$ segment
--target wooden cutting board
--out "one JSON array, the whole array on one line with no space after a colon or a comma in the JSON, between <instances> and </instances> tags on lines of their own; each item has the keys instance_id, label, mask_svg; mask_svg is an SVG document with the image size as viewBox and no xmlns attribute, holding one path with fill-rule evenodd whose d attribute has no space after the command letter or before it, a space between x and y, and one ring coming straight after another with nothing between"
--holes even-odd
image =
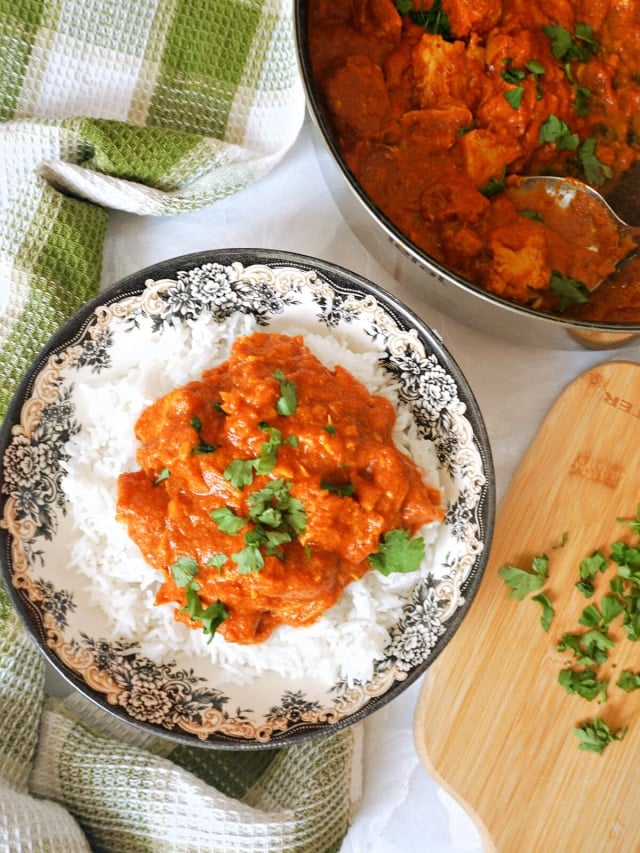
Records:
<instances>
[{"instance_id":1,"label":"wooden cutting board","mask_svg":"<svg viewBox=\"0 0 640 853\"><path fill-rule=\"evenodd\" d=\"M456 635L427 672L416 709L414 734L418 753L427 770L463 805L478 827L486 848L504 853L631 852L640 851L640 690L627 694L614 684L622 668L640 672L640 644L625 640L620 617L608 633L617 640L611 663L598 670L611 676L606 703L569 695L558 682L558 672L571 661L568 653L555 650L560 635L585 631L577 621L584 608L607 592L611 570L597 578L595 596L589 600L575 589L580 561L599 547L609 554L609 545L618 540L634 541L633 531L615 521L618 516L634 518L640 498L640 364L612 362L587 371L567 387L551 408L523 460L500 507L488 566L473 604ZM541 626L542 606L528 598L514 601L497 570L506 563L529 569L534 555L549 556L549 577L545 589L556 611L548 633ZM599 715L613 729L628 727L625 739L611 743L601 754L579 750L574 727Z\"/></svg>"}]
</instances>

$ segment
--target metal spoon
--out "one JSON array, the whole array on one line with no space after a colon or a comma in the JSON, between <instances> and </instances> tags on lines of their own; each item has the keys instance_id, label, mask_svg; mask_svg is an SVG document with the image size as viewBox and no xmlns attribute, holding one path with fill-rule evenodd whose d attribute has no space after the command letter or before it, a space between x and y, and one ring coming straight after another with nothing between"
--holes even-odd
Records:
<instances>
[{"instance_id":1,"label":"metal spoon","mask_svg":"<svg viewBox=\"0 0 640 853\"><path fill-rule=\"evenodd\" d=\"M636 255L640 247L640 225L631 225L624 221L602 195L587 184L571 178L550 176L523 176L508 188L508 194L521 205L526 203L528 199L533 199L543 191L558 203L558 211L565 211L568 218L576 215L576 208L579 202L579 211L582 218L589 213L589 207L600 219L603 212L606 216L605 222L619 238L621 247L625 250L616 261L616 269ZM597 246L598 234L603 235L602 221L594 223L593 236ZM603 283L609 276L607 276L588 289L593 291ZM618 194L629 203L629 192L622 194ZM636 173L640 180L640 169Z\"/></svg>"}]
</instances>

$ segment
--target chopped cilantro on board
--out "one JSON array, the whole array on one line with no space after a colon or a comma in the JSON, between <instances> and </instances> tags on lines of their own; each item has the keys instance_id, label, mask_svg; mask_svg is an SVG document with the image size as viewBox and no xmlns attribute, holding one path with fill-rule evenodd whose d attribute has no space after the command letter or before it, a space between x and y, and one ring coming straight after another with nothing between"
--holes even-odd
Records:
<instances>
[{"instance_id":1,"label":"chopped cilantro on board","mask_svg":"<svg viewBox=\"0 0 640 853\"><path fill-rule=\"evenodd\" d=\"M546 593L542 592L532 597L532 600L540 604L542 608L542 614L540 620L540 624L545 631L548 631L552 622L554 614L554 609Z\"/></svg>"},{"instance_id":2,"label":"chopped cilantro on board","mask_svg":"<svg viewBox=\"0 0 640 853\"><path fill-rule=\"evenodd\" d=\"M585 597L589 598L593 596L595 589L593 581L597 574L605 572L609 564L606 558L600 550L596 550L589 556L584 558L579 565L579 572L580 580L576 583L576 587Z\"/></svg>"},{"instance_id":3,"label":"chopped cilantro on board","mask_svg":"<svg viewBox=\"0 0 640 853\"><path fill-rule=\"evenodd\" d=\"M628 670L623 670L620 675L616 683L616 685L626 692L631 692L640 689L640 673L635 673Z\"/></svg>"},{"instance_id":4,"label":"chopped cilantro on board","mask_svg":"<svg viewBox=\"0 0 640 853\"><path fill-rule=\"evenodd\" d=\"M573 651L575 663L581 666L600 665L606 662L608 658L608 650L615 645L606 634L599 630L595 629L581 634L564 633L555 647L559 651Z\"/></svg>"},{"instance_id":5,"label":"chopped cilantro on board","mask_svg":"<svg viewBox=\"0 0 640 853\"><path fill-rule=\"evenodd\" d=\"M531 565L532 571L522 569L516 566L510 565L501 566L498 573L510 590L509 598L522 600L531 593L542 589L548 575L548 559L547 555L535 556Z\"/></svg>"},{"instance_id":6,"label":"chopped cilantro on board","mask_svg":"<svg viewBox=\"0 0 640 853\"><path fill-rule=\"evenodd\" d=\"M626 734L627 728L611 731L608 725L601 718L597 717L594 720L588 721L573 729L580 742L578 748L582 750L594 752L601 755L603 751L611 742L622 740Z\"/></svg>"},{"instance_id":7,"label":"chopped cilantro on board","mask_svg":"<svg viewBox=\"0 0 640 853\"><path fill-rule=\"evenodd\" d=\"M609 591L582 609L577 623L585 629L580 633L564 632L555 645L556 652L570 652L573 660L558 673L558 682L569 693L590 701L608 702L609 679L600 677L597 669L608 661L610 653L617 645L608 632L615 619L622 617L622 627L628 639L635 642L640 641L640 542L632 543L619 541L610 544L607 557L602 549L597 549L580 561L578 569L580 579L575 587L590 599L595 593L595 579L615 564L616 575L609 580ZM515 566L507 565L499 569L499 573L511 591L509 597L522 600L530 593L544 586L548 575L548 560L545 555L534 560L531 571L525 571ZM599 753L613 740L621 740L626 734L627 728L611 731L602 718L595 718L572 729L580 740L579 749ZM614 686L627 693L640 689L640 673L624 669ZM540 623L545 630L549 629L554 609L543 591L531 597L544 608ZM633 535L640 536L640 504L638 504L635 518L616 518L618 522L630 528ZM568 535L564 533L561 545L566 543Z\"/></svg>"},{"instance_id":8,"label":"chopped cilantro on board","mask_svg":"<svg viewBox=\"0 0 640 853\"><path fill-rule=\"evenodd\" d=\"M614 619L624 611L624 607L620 601L616 596L604 596L600 602L600 611L595 603L590 605L584 609L578 621L580 624L590 628L602 628L606 629Z\"/></svg>"},{"instance_id":9,"label":"chopped cilantro on board","mask_svg":"<svg viewBox=\"0 0 640 853\"><path fill-rule=\"evenodd\" d=\"M618 517L616 520L618 523L629 526L632 531L636 534L640 536L640 503L638 503L636 511L636 515L634 519L630 519Z\"/></svg>"},{"instance_id":10,"label":"chopped cilantro on board","mask_svg":"<svg viewBox=\"0 0 640 853\"><path fill-rule=\"evenodd\" d=\"M588 701L592 701L600 696L602 702L606 701L607 697L607 692L608 680L604 679L600 680L597 678L597 674L593 666L582 670L575 670L568 668L561 670L558 676L558 682L566 689L569 694L577 694Z\"/></svg>"}]
</instances>

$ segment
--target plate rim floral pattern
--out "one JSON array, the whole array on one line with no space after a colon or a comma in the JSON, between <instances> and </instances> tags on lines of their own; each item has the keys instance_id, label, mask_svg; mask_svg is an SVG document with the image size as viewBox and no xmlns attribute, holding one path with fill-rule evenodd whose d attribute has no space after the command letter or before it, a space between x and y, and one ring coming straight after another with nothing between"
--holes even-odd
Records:
<instances>
[{"instance_id":1,"label":"plate rim floral pattern","mask_svg":"<svg viewBox=\"0 0 640 853\"><path fill-rule=\"evenodd\" d=\"M37 357L17 389L0 430L0 561L6 586L24 623L52 666L77 689L124 721L173 740L222 748L256 748L295 743L306 738L328 734L356 722L394 698L424 672L451 639L473 599L485 567L493 534L495 495L490 443L478 404L460 368L437 335L396 297L348 269L305 255L274 250L222 249L171 258L135 273L100 294L63 325ZM65 635L77 603L72 590L56 587L56 577L47 576L36 546L40 539L54 538L65 502L55 478L60 474L58 463L50 461L51 447L61 447L72 432L79 429L62 372L83 365L98 373L109 366L110 324L114 318L134 321L138 310L158 324L181 322L202 311L251 313L260 325L298 302L300 294L313 302L317 320L329 329L342 323L362 322L371 339L382 337L385 366L400 384L420 429L433 438L442 464L448 464L457 477L464 469L472 485L448 511L447 523L460 547L449 577L436 583L431 577L417 585L371 682L333 685L333 705L300 689L284 691L279 702L260 714L234 705L225 688L212 685L194 669L154 663L136 652L135 644L80 634ZM35 493L24 485L32 468L36 477L48 476L48 502L29 508Z\"/></svg>"}]
</instances>

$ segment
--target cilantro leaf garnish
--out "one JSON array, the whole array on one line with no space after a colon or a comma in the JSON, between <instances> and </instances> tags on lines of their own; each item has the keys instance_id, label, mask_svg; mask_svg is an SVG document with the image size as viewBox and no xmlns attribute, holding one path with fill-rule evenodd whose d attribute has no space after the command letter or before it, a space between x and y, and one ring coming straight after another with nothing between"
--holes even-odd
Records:
<instances>
[{"instance_id":1,"label":"cilantro leaf garnish","mask_svg":"<svg viewBox=\"0 0 640 853\"><path fill-rule=\"evenodd\" d=\"M240 489L247 485L249 485L253 482L254 468L253 460L232 460L223 472L224 478Z\"/></svg>"},{"instance_id":2,"label":"cilantro leaf garnish","mask_svg":"<svg viewBox=\"0 0 640 853\"><path fill-rule=\"evenodd\" d=\"M277 461L277 451L282 442L282 434L280 430L266 425L259 425L262 430L268 433L269 439L262 443L259 455L257 459L253 461L255 471L259 474L266 474L271 472L275 466Z\"/></svg>"},{"instance_id":3,"label":"cilantro leaf garnish","mask_svg":"<svg viewBox=\"0 0 640 853\"><path fill-rule=\"evenodd\" d=\"M411 538L407 530L395 529L386 533L382 539L377 552L369 555L369 562L372 567L387 576L393 573L408 573L417 569L425 556L425 543L422 537Z\"/></svg>"},{"instance_id":4,"label":"cilantro leaf garnish","mask_svg":"<svg viewBox=\"0 0 640 853\"><path fill-rule=\"evenodd\" d=\"M237 569L240 574L248 574L254 572L258 572L264 567L264 558L257 543L250 543L240 550L231 555L233 560L237 565Z\"/></svg>"},{"instance_id":5,"label":"cilantro leaf garnish","mask_svg":"<svg viewBox=\"0 0 640 853\"><path fill-rule=\"evenodd\" d=\"M336 431L335 427L331 424L327 424L322 428L330 435L336 435Z\"/></svg>"},{"instance_id":6,"label":"cilantro leaf garnish","mask_svg":"<svg viewBox=\"0 0 640 853\"><path fill-rule=\"evenodd\" d=\"M286 528L290 528L294 534L299 535L306 529L306 514L302 502L290 494L292 482L282 479L275 479L249 497L249 519L267 525L269 516L265 519L265 514L269 510L277 510L281 517L279 524L283 524Z\"/></svg>"},{"instance_id":7,"label":"cilantro leaf garnish","mask_svg":"<svg viewBox=\"0 0 640 853\"><path fill-rule=\"evenodd\" d=\"M573 61L586 62L597 52L598 46L595 40L592 27L584 23L577 23L573 35L565 28L557 24L551 25L546 25L542 27L543 32L550 38L552 53L556 59L567 62Z\"/></svg>"},{"instance_id":8,"label":"cilantro leaf garnish","mask_svg":"<svg viewBox=\"0 0 640 853\"><path fill-rule=\"evenodd\" d=\"M505 67L500 73L501 78L506 82L514 84L519 84L525 77L525 71L522 69L515 69L511 67L512 59L508 57L503 60Z\"/></svg>"},{"instance_id":9,"label":"cilantro leaf garnish","mask_svg":"<svg viewBox=\"0 0 640 853\"><path fill-rule=\"evenodd\" d=\"M489 181L480 191L486 198L490 198L503 191L505 187L504 171L502 177L492 177Z\"/></svg>"},{"instance_id":10,"label":"cilantro leaf garnish","mask_svg":"<svg viewBox=\"0 0 640 853\"><path fill-rule=\"evenodd\" d=\"M218 448L206 442L199 436L202 429L202 423L200 418L195 414L191 419L191 426L195 429L198 434L199 440L198 444L191 449L191 455L208 454L213 453Z\"/></svg>"},{"instance_id":11,"label":"cilantro leaf garnish","mask_svg":"<svg viewBox=\"0 0 640 853\"><path fill-rule=\"evenodd\" d=\"M611 178L613 174L611 167L601 162L596 155L596 140L592 136L583 141L578 151L578 159L584 172L585 178L587 183L599 186L605 183L607 179Z\"/></svg>"},{"instance_id":12,"label":"cilantro leaf garnish","mask_svg":"<svg viewBox=\"0 0 640 853\"><path fill-rule=\"evenodd\" d=\"M228 618L228 613L223 603L219 600L213 603L203 610L201 605L194 618L201 621L203 628L203 633L209 636L209 642L210 642L220 624Z\"/></svg>"},{"instance_id":13,"label":"cilantro leaf garnish","mask_svg":"<svg viewBox=\"0 0 640 853\"><path fill-rule=\"evenodd\" d=\"M622 740L626 733L627 729L618 729L612 732L608 725L601 718L597 717L591 721L588 721L573 729L580 742L579 749L596 753L601 754L606 746L613 742Z\"/></svg>"},{"instance_id":14,"label":"cilantro leaf garnish","mask_svg":"<svg viewBox=\"0 0 640 853\"><path fill-rule=\"evenodd\" d=\"M517 109L520 107L524 93L524 87L521 85L520 85L503 93L504 97L513 109Z\"/></svg>"},{"instance_id":15,"label":"cilantro leaf garnish","mask_svg":"<svg viewBox=\"0 0 640 853\"><path fill-rule=\"evenodd\" d=\"M448 17L441 7L441 0L436 0L428 10L423 9L415 10L413 0L396 0L396 8L401 16L408 16L416 24L423 27L429 33L442 36L445 40L452 40L452 36Z\"/></svg>"},{"instance_id":16,"label":"cilantro leaf garnish","mask_svg":"<svg viewBox=\"0 0 640 853\"><path fill-rule=\"evenodd\" d=\"M546 121L541 126L539 132L539 143L555 143L557 151L570 150L577 150L579 143L579 138L577 134L572 132L567 123L560 119L554 114L550 114Z\"/></svg>"},{"instance_id":17,"label":"cilantro leaf garnish","mask_svg":"<svg viewBox=\"0 0 640 853\"><path fill-rule=\"evenodd\" d=\"M544 217L539 211L523 209L518 211L520 215L532 220L537 221L544 222Z\"/></svg>"},{"instance_id":18,"label":"cilantro leaf garnish","mask_svg":"<svg viewBox=\"0 0 640 853\"><path fill-rule=\"evenodd\" d=\"M282 370L278 369L272 375L279 381L280 396L276 404L276 411L281 415L289 416L295 414L298 403L296 386L294 382L286 379Z\"/></svg>"},{"instance_id":19,"label":"cilantro leaf garnish","mask_svg":"<svg viewBox=\"0 0 640 853\"><path fill-rule=\"evenodd\" d=\"M279 478L271 481L248 497L248 513L246 518L239 516L228 506L223 507L210 511L211 517L222 531L234 535L239 534L249 523L251 527L244 533L244 547L233 553L230 558L236 563L238 572L244 574L260 571L264 565L264 556L275 556L283 560L281 545L292 540L306 529L306 514L302 502L290 494L292 482Z\"/></svg>"},{"instance_id":20,"label":"cilantro leaf garnish","mask_svg":"<svg viewBox=\"0 0 640 853\"><path fill-rule=\"evenodd\" d=\"M209 636L210 643L218 627L224 620L228 618L228 613L223 603L219 600L204 608L198 593L199 586L193 583L188 585L185 592L186 596L186 606L182 609L188 613L192 621L200 621L202 625L203 633Z\"/></svg>"},{"instance_id":21,"label":"cilantro leaf garnish","mask_svg":"<svg viewBox=\"0 0 640 853\"><path fill-rule=\"evenodd\" d=\"M537 60L533 59L526 62L526 69L536 76L539 76L545 73L545 69L543 65Z\"/></svg>"},{"instance_id":22,"label":"cilantro leaf garnish","mask_svg":"<svg viewBox=\"0 0 640 853\"><path fill-rule=\"evenodd\" d=\"M636 603L629 603L628 602L623 621L623 628L629 640L633 642L637 642L640 641L640 611L638 611Z\"/></svg>"},{"instance_id":23,"label":"cilantro leaf garnish","mask_svg":"<svg viewBox=\"0 0 640 853\"><path fill-rule=\"evenodd\" d=\"M553 270L551 275L550 286L551 292L560 297L559 310L563 311L569 306L573 304L583 304L589 302L589 291L585 284L578 280L564 275L557 270Z\"/></svg>"},{"instance_id":24,"label":"cilantro leaf garnish","mask_svg":"<svg viewBox=\"0 0 640 853\"><path fill-rule=\"evenodd\" d=\"M192 620L201 622L204 634L209 636L209 643L217 628L228 616L228 612L220 600L210 605L205 609L198 594L200 586L195 579L198 573L198 565L196 560L187 556L181 556L172 565L170 569L177 586L184 588L186 604L181 612L187 612Z\"/></svg>"},{"instance_id":25,"label":"cilantro leaf garnish","mask_svg":"<svg viewBox=\"0 0 640 853\"><path fill-rule=\"evenodd\" d=\"M226 555L222 553L216 553L209 558L206 563L206 567L216 567L220 570L222 567L228 559Z\"/></svg>"},{"instance_id":26,"label":"cilantro leaf garnish","mask_svg":"<svg viewBox=\"0 0 640 853\"><path fill-rule=\"evenodd\" d=\"M165 466L158 474L153 483L154 487L170 477L170 470Z\"/></svg>"},{"instance_id":27,"label":"cilantro leaf garnish","mask_svg":"<svg viewBox=\"0 0 640 853\"><path fill-rule=\"evenodd\" d=\"M502 60L505 66L499 74L505 82L514 85L514 88L503 93L504 97L514 109L518 109L521 104L524 93L524 89L523 82L528 72L534 77L536 85L536 98L540 99L542 95L539 78L545 71L544 66L536 60L529 60L525 65L525 69L512 68L512 59L509 57Z\"/></svg>"},{"instance_id":28,"label":"cilantro leaf garnish","mask_svg":"<svg viewBox=\"0 0 640 853\"><path fill-rule=\"evenodd\" d=\"M356 487L351 483L339 485L325 480L321 480L320 487L325 490L342 497L352 495Z\"/></svg>"},{"instance_id":29,"label":"cilantro leaf garnish","mask_svg":"<svg viewBox=\"0 0 640 853\"><path fill-rule=\"evenodd\" d=\"M579 562L580 581L575 586L590 598L595 592L594 579L609 570L610 565L614 562L617 574L609 580L609 593L600 596L599 600L584 607L577 622L586 629L581 633L563 633L554 648L560 652L570 652L573 659L558 673L558 682L568 693L578 695L590 702L595 699L603 703L608 701L609 679L598 677L598 668L607 662L611 651L616 644L608 629L622 615L622 627L628 639L640 643L640 541L633 544L621 541L609 544L608 555L598 548ZM573 729L580 741L581 749L600 753L612 740L621 740L626 733L626 728L612 732L603 720L596 718ZM542 556L531 572L524 572L516 567L507 566L499 571L512 589L511 597L522 598L538 583L538 575L546 575L546 556ZM626 692L640 690L640 672L623 669L615 683L616 687ZM553 615L553 609L544 591L531 597L543 607L541 623L547 631ZM618 522L626 525L640 537L640 502L634 518L616 518ZM561 545L565 543L567 537L564 533Z\"/></svg>"},{"instance_id":30,"label":"cilantro leaf garnish","mask_svg":"<svg viewBox=\"0 0 640 853\"><path fill-rule=\"evenodd\" d=\"M548 575L548 558L545 554L533 558L531 566L532 571L522 569L512 565L505 565L498 570L499 575L511 590L509 598L522 600L531 593L542 589Z\"/></svg>"},{"instance_id":31,"label":"cilantro leaf garnish","mask_svg":"<svg viewBox=\"0 0 640 853\"><path fill-rule=\"evenodd\" d=\"M185 587L192 580L198 572L198 565L196 560L187 556L181 556L171 565L170 569L177 587Z\"/></svg>"},{"instance_id":32,"label":"cilantro leaf garnish","mask_svg":"<svg viewBox=\"0 0 640 853\"><path fill-rule=\"evenodd\" d=\"M546 25L542 27L543 32L549 37L552 43L551 47L553 56L557 59L564 59L572 48L573 42L570 31L559 25Z\"/></svg>"},{"instance_id":33,"label":"cilantro leaf garnish","mask_svg":"<svg viewBox=\"0 0 640 853\"><path fill-rule=\"evenodd\" d=\"M283 440L281 431L261 421L257 427L268 434L268 440L262 442L258 457L252 459L234 460L224 469L223 476L235 486L241 489L253 482L254 474L265 475L271 473L277 464L277 457L279 446L286 444L297 447L299 443L297 437L293 435Z\"/></svg>"},{"instance_id":34,"label":"cilantro leaf garnish","mask_svg":"<svg viewBox=\"0 0 640 853\"><path fill-rule=\"evenodd\" d=\"M584 117L588 115L590 101L592 96L590 90L585 87L576 86L575 89L575 98L574 107L576 112L579 116Z\"/></svg>"},{"instance_id":35,"label":"cilantro leaf garnish","mask_svg":"<svg viewBox=\"0 0 640 853\"><path fill-rule=\"evenodd\" d=\"M192 448L191 453L193 455L204 455L214 453L217 447L201 440L196 446Z\"/></svg>"},{"instance_id":36,"label":"cilantro leaf garnish","mask_svg":"<svg viewBox=\"0 0 640 853\"><path fill-rule=\"evenodd\" d=\"M220 508L210 511L210 517L214 520L221 531L231 535L238 533L246 526L248 519L238 516L228 505Z\"/></svg>"}]
</instances>

